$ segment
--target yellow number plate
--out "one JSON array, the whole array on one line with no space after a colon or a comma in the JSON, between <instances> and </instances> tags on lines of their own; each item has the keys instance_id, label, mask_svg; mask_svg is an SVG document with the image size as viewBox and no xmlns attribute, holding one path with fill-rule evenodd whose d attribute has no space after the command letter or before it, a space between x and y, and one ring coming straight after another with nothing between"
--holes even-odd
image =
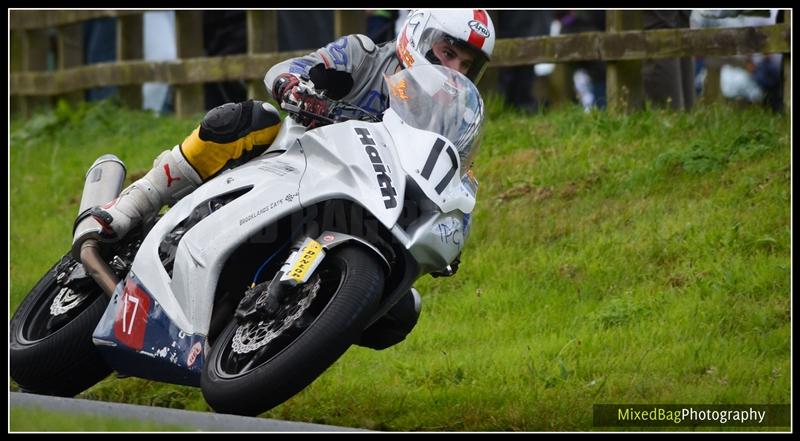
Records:
<instances>
[{"instance_id":1,"label":"yellow number plate","mask_svg":"<svg viewBox=\"0 0 800 441\"><path fill-rule=\"evenodd\" d=\"M306 279L306 275L310 269L314 267L317 260L322 257L322 245L314 240L310 240L299 252L296 260L288 272L286 276L298 283L303 283Z\"/></svg>"}]
</instances>

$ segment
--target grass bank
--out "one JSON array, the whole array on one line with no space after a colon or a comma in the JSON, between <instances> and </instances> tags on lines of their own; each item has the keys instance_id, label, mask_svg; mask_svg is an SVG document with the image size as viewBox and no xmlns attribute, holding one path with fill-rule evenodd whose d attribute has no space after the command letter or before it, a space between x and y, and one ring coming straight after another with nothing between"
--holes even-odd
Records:
<instances>
[{"instance_id":1,"label":"grass bank","mask_svg":"<svg viewBox=\"0 0 800 441\"><path fill-rule=\"evenodd\" d=\"M423 296L423 312L416 330L401 344L381 352L355 347L305 391L267 413L266 417L382 430L529 431L592 430L592 404L678 404L790 403L790 179L790 119L753 108L704 107L685 114L652 109L627 116L567 108L534 116L518 114L489 99L489 121L475 169L480 185L474 222L458 274L450 279L423 278L417 286ZM12 125L10 156L10 312L39 278L68 248L86 168L101 154L114 153L127 163L129 174L142 175L159 152L181 141L198 121L176 120L101 104L37 115L23 124ZM81 395L86 398L194 409L207 409L199 389L110 377Z\"/></svg>"}]
</instances>

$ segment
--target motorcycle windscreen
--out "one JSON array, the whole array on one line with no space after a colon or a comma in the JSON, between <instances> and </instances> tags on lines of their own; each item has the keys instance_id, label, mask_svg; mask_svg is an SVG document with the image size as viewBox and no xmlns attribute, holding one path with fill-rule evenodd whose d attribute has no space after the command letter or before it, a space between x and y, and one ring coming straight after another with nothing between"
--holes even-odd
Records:
<instances>
[{"instance_id":1,"label":"motorcycle windscreen","mask_svg":"<svg viewBox=\"0 0 800 441\"><path fill-rule=\"evenodd\" d=\"M475 192L471 185L469 180L462 180L461 169L461 159L454 145L446 138L433 132L414 128L404 123L393 110L389 109L385 112L383 122L396 139L404 141L402 147L398 149L401 164L405 171L423 191L427 197L437 205L441 211L447 213L457 209L468 214L474 209L475 201Z\"/></svg>"}]
</instances>

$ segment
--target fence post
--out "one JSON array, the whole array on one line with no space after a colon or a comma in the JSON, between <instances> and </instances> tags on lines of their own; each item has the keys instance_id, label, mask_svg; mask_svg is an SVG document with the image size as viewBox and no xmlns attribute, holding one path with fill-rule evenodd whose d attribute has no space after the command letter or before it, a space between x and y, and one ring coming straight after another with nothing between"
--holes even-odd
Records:
<instances>
[{"instance_id":1,"label":"fence post","mask_svg":"<svg viewBox=\"0 0 800 441\"><path fill-rule=\"evenodd\" d=\"M202 25L203 27L202 11L177 10L176 18L177 58L182 61L188 58L199 57L204 55ZM175 85L175 115L180 118L202 113L205 109L203 83L196 84L181 84Z\"/></svg>"},{"instance_id":2,"label":"fence post","mask_svg":"<svg viewBox=\"0 0 800 441\"><path fill-rule=\"evenodd\" d=\"M278 30L277 11L273 10L247 10L247 41L248 55L263 53L274 53L278 52ZM269 97L262 79L248 81L248 98L266 101ZM266 75L266 68L262 74Z\"/></svg>"},{"instance_id":3,"label":"fence post","mask_svg":"<svg viewBox=\"0 0 800 441\"><path fill-rule=\"evenodd\" d=\"M21 32L21 59L22 71L47 71L47 56L49 47L48 34L48 28L25 30ZM31 96L23 98L22 107L23 115L28 116L38 108L50 108L51 105L49 96Z\"/></svg>"},{"instance_id":4,"label":"fence post","mask_svg":"<svg viewBox=\"0 0 800 441\"><path fill-rule=\"evenodd\" d=\"M547 78L547 97L551 106L557 107L572 103L573 79L570 75L570 71L569 66L565 63L556 63L553 72Z\"/></svg>"},{"instance_id":5,"label":"fence post","mask_svg":"<svg viewBox=\"0 0 800 441\"><path fill-rule=\"evenodd\" d=\"M62 70L80 66L84 64L83 55L83 22L79 22L57 27L57 50L58 58L57 69ZM78 90L61 95L58 99L63 99L74 106L84 100L84 90Z\"/></svg>"},{"instance_id":6,"label":"fence post","mask_svg":"<svg viewBox=\"0 0 800 441\"><path fill-rule=\"evenodd\" d=\"M630 61L607 61L607 92L608 110L613 113L626 113L641 108L643 104L643 91L641 71L642 63L640 59ZM625 30L642 29L639 11L621 11L615 10L606 12L606 32L619 32Z\"/></svg>"},{"instance_id":7,"label":"fence post","mask_svg":"<svg viewBox=\"0 0 800 441\"><path fill-rule=\"evenodd\" d=\"M9 67L12 75L19 72L23 72L25 68L24 64L23 31L15 30L11 30L9 34L9 46L10 54L9 61L10 65ZM13 116L26 116L27 112L27 101L26 97L17 95L10 95L10 111Z\"/></svg>"},{"instance_id":8,"label":"fence post","mask_svg":"<svg viewBox=\"0 0 800 441\"><path fill-rule=\"evenodd\" d=\"M722 102L722 97L720 77L722 64L721 62L723 58L719 57L704 57L704 60L706 72L703 82L701 95L698 97L698 101L706 105L716 102Z\"/></svg>"},{"instance_id":9,"label":"fence post","mask_svg":"<svg viewBox=\"0 0 800 441\"><path fill-rule=\"evenodd\" d=\"M336 10L334 13L334 37L338 38L342 36L353 34L364 34L366 31L366 18L364 10Z\"/></svg>"},{"instance_id":10,"label":"fence post","mask_svg":"<svg viewBox=\"0 0 800 441\"><path fill-rule=\"evenodd\" d=\"M143 36L143 14L135 14L137 15L121 16L117 17L117 61L136 60L140 60L144 59L143 52L144 41ZM121 100L126 107L138 110L142 109L142 84L120 86L119 92Z\"/></svg>"}]
</instances>

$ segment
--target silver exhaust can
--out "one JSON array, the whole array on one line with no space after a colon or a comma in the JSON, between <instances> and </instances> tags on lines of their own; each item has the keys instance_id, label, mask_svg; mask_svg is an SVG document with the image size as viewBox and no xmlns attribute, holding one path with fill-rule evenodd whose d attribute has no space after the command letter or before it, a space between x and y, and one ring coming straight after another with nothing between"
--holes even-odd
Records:
<instances>
[{"instance_id":1,"label":"silver exhaust can","mask_svg":"<svg viewBox=\"0 0 800 441\"><path fill-rule=\"evenodd\" d=\"M88 171L86 177L79 210L73 233L72 255L79 260L81 244L87 239L91 238L98 239L102 228L99 223L89 214L89 210L93 207L104 204L114 199L120 194L126 175L126 169L124 163L114 155L107 154L97 158Z\"/></svg>"}]
</instances>

